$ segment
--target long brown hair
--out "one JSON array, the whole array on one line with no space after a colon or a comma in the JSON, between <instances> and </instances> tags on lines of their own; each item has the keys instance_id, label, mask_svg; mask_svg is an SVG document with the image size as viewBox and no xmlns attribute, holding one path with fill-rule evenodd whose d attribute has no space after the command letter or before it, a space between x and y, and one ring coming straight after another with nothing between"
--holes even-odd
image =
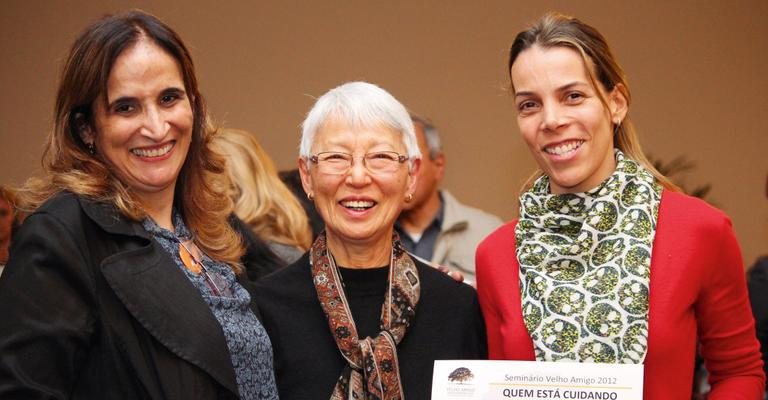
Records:
<instances>
[{"instance_id":1,"label":"long brown hair","mask_svg":"<svg viewBox=\"0 0 768 400\"><path fill-rule=\"evenodd\" d=\"M511 81L511 68L521 52L535 45L545 48L558 47L565 47L573 49L581 56L591 84L597 89L600 84L607 94L615 88L625 97L629 107L631 96L625 73L614 57L606 40L599 31L576 18L549 11L528 29L517 34L511 46L508 67L510 74L510 88L513 94L515 89ZM643 153L636 130L628 112L623 121L614 127L614 146L620 150L630 158L640 163L651 172L661 185L670 190L680 191L679 187L673 183L656 169ZM543 175L543 171L537 170L524 184L523 191L527 190L537 178ZM602 91L597 90L600 100L607 109L608 105Z\"/></svg>"},{"instance_id":2,"label":"long brown hair","mask_svg":"<svg viewBox=\"0 0 768 400\"><path fill-rule=\"evenodd\" d=\"M199 91L193 63L189 52L176 32L157 18L142 11L135 10L106 17L88 26L74 42L63 68L57 93L54 114L54 127L48 137L43 156L43 177L30 179L21 193L28 208L35 209L50 197L61 191L68 191L100 201L114 204L125 217L138 221L147 216L140 202L100 158L90 154L80 135L83 129L91 129L95 132L94 113L95 101L107 101L107 83L113 64L120 54L142 40L148 40L160 47L176 60L180 68L193 113L192 139L187 156L176 183L174 201L188 226L196 236L196 243L213 258L230 264L237 273L241 270L240 258L244 252L242 240L226 220L232 209L232 201L225 195L226 183L222 177L225 171L223 158L210 148L211 130L207 123L207 109L203 98Z\"/></svg>"}]
</instances>

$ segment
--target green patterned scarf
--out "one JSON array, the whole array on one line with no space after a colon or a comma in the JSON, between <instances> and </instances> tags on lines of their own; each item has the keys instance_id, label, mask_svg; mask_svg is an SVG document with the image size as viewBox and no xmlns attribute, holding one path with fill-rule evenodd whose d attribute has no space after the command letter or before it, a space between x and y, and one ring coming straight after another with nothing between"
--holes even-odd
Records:
<instances>
[{"instance_id":1,"label":"green patterned scarf","mask_svg":"<svg viewBox=\"0 0 768 400\"><path fill-rule=\"evenodd\" d=\"M521 196L520 217L515 234L520 273L522 308L525 324L533 341L537 360L612 363L643 363L647 348L650 264L662 187L655 180L652 174L639 164L615 150L617 166L613 174L597 187L587 192L556 195L550 194L548 176L540 177L530 190Z\"/></svg>"}]
</instances>

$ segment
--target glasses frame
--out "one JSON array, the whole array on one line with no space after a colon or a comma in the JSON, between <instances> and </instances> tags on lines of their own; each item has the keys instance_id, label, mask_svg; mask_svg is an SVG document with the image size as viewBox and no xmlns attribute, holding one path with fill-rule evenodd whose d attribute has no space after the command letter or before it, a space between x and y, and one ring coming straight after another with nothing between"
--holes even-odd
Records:
<instances>
[{"instance_id":1,"label":"glasses frame","mask_svg":"<svg viewBox=\"0 0 768 400\"><path fill-rule=\"evenodd\" d=\"M310 156L309 161L319 166L321 165L321 161L326 161L320 159L321 156L329 154L336 154L349 157L348 165L344 171L336 172L331 172L323 171L323 173L334 175L345 175L352 169L355 159L359 158L363 160L363 166L369 173L376 174L386 174L395 172L395 170L391 171L379 171L370 169L367 163L367 160L371 159L373 155L382 154L397 155L395 160L398 164L402 164L409 160L408 156L399 153L395 151L379 151L366 153L361 156L356 156L350 153L335 151L326 151L324 152L320 152Z\"/></svg>"}]
</instances>

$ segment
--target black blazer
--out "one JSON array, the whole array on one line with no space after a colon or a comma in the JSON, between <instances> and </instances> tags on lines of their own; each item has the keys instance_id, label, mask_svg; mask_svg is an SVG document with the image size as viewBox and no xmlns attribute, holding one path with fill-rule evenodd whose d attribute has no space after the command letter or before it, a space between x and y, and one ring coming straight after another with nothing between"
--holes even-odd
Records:
<instances>
[{"instance_id":1,"label":"black blazer","mask_svg":"<svg viewBox=\"0 0 768 400\"><path fill-rule=\"evenodd\" d=\"M14 241L9 262L0 281L0 399L236 399L238 389L226 342L220 326L198 291L168 255L139 224L122 218L112 205L95 202L65 192L52 198L26 220ZM245 261L251 275L257 277L273 269L272 257L261 243L250 243ZM248 278L242 277L244 286L250 290Z\"/></svg>"}]
</instances>

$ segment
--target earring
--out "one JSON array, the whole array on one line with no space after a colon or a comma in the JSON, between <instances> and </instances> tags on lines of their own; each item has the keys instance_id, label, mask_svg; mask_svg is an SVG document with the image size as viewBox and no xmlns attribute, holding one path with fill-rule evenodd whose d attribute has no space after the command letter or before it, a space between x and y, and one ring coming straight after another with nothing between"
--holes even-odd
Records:
<instances>
[{"instance_id":1,"label":"earring","mask_svg":"<svg viewBox=\"0 0 768 400\"><path fill-rule=\"evenodd\" d=\"M622 121L620 120L616 121L613 121L614 125L614 131L613 129L614 136L617 135L618 135L619 129L621 125Z\"/></svg>"},{"instance_id":2,"label":"earring","mask_svg":"<svg viewBox=\"0 0 768 400\"><path fill-rule=\"evenodd\" d=\"M86 146L90 155L94 155L96 154L95 143L93 142L88 142L90 143L86 143Z\"/></svg>"},{"instance_id":3,"label":"earring","mask_svg":"<svg viewBox=\"0 0 768 400\"><path fill-rule=\"evenodd\" d=\"M308 200L313 201L314 201L314 194L312 192L308 192L307 195Z\"/></svg>"},{"instance_id":4,"label":"earring","mask_svg":"<svg viewBox=\"0 0 768 400\"><path fill-rule=\"evenodd\" d=\"M408 193L406 196L405 201L408 203L412 201L413 199L413 195L412 193Z\"/></svg>"}]
</instances>

